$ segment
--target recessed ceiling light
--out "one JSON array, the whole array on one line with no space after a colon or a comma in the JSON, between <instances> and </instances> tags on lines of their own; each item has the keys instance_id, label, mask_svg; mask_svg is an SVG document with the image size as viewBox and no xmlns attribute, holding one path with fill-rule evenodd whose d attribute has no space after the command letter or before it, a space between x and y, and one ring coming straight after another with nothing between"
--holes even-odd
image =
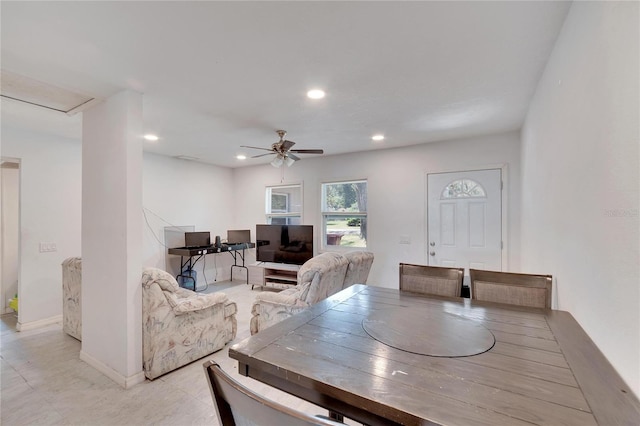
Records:
<instances>
[{"instance_id":1,"label":"recessed ceiling light","mask_svg":"<svg viewBox=\"0 0 640 426\"><path fill-rule=\"evenodd\" d=\"M381 134L377 134L373 136L372 137L371 139L375 141L380 141L384 140L385 136Z\"/></svg>"},{"instance_id":2,"label":"recessed ceiling light","mask_svg":"<svg viewBox=\"0 0 640 426\"><path fill-rule=\"evenodd\" d=\"M247 157L245 155L239 154L241 155L237 155L236 158L239 160L245 160Z\"/></svg>"},{"instance_id":3,"label":"recessed ceiling light","mask_svg":"<svg viewBox=\"0 0 640 426\"><path fill-rule=\"evenodd\" d=\"M307 92L307 96L311 99L321 99L325 97L325 92L322 90L318 89L314 89Z\"/></svg>"},{"instance_id":4,"label":"recessed ceiling light","mask_svg":"<svg viewBox=\"0 0 640 426\"><path fill-rule=\"evenodd\" d=\"M144 139L148 141L158 141L159 137L157 135L151 134L146 134L145 136L144 134Z\"/></svg>"}]
</instances>

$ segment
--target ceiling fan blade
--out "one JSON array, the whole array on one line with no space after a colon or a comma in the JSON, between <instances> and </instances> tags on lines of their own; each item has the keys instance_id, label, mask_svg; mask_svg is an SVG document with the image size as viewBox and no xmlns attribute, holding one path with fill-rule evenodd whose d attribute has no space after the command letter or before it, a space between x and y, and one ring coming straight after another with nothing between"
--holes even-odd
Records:
<instances>
[{"instance_id":1,"label":"ceiling fan blade","mask_svg":"<svg viewBox=\"0 0 640 426\"><path fill-rule=\"evenodd\" d=\"M263 150L269 151L273 151L273 149L269 148L270 149L260 147L248 146L241 145L241 147L248 148Z\"/></svg>"},{"instance_id":2,"label":"ceiling fan blade","mask_svg":"<svg viewBox=\"0 0 640 426\"><path fill-rule=\"evenodd\" d=\"M266 156L274 154L272 152L271 153L261 154L256 155L249 157L252 158L257 158Z\"/></svg>"},{"instance_id":3,"label":"ceiling fan blade","mask_svg":"<svg viewBox=\"0 0 640 426\"><path fill-rule=\"evenodd\" d=\"M293 152L303 154L322 154L325 152L321 149L299 149L295 150L290 150L290 152Z\"/></svg>"},{"instance_id":4,"label":"ceiling fan blade","mask_svg":"<svg viewBox=\"0 0 640 426\"><path fill-rule=\"evenodd\" d=\"M290 150L287 154L287 158L288 157L294 160L295 161L297 161L301 159L295 155L291 153L291 152Z\"/></svg>"},{"instance_id":5,"label":"ceiling fan blade","mask_svg":"<svg viewBox=\"0 0 640 426\"><path fill-rule=\"evenodd\" d=\"M295 142L287 140L283 140L285 141L282 141L282 145L281 146L283 150L288 151L294 144L295 146Z\"/></svg>"}]
</instances>

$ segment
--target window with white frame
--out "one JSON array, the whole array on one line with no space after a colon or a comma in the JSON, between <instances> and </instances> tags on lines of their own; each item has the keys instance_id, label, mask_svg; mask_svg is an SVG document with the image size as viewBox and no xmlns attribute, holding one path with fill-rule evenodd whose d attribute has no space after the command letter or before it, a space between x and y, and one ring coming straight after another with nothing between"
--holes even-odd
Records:
<instances>
[{"instance_id":1,"label":"window with white frame","mask_svg":"<svg viewBox=\"0 0 640 426\"><path fill-rule=\"evenodd\" d=\"M295 225L302 224L302 184L271 186L266 187L265 207L267 224L280 224Z\"/></svg>"},{"instance_id":2,"label":"window with white frame","mask_svg":"<svg viewBox=\"0 0 640 426\"><path fill-rule=\"evenodd\" d=\"M343 247L367 247L367 180L355 180L351 181L334 182L322 184L322 228L323 236L322 246L326 248Z\"/></svg>"}]
</instances>

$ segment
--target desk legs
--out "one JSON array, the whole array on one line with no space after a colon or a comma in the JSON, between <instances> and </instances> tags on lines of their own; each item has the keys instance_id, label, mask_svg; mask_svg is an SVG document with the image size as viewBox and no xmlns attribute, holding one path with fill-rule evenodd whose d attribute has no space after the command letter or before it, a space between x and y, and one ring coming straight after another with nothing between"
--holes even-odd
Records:
<instances>
[{"instance_id":1,"label":"desk legs","mask_svg":"<svg viewBox=\"0 0 640 426\"><path fill-rule=\"evenodd\" d=\"M249 271L248 267L245 266L245 251L243 248L242 251L229 251L229 252L232 256L234 259L234 263L231 267L231 281L233 281L233 272L234 268L241 268L246 270L246 279L247 279L246 283L248 286L249 282ZM242 263L240 264L239 265L237 261L239 255L240 258Z\"/></svg>"},{"instance_id":2,"label":"desk legs","mask_svg":"<svg viewBox=\"0 0 640 426\"><path fill-rule=\"evenodd\" d=\"M188 267L187 271L193 271L193 267L202 256L201 254L195 261L192 261L192 257L190 255L186 261L184 261L184 256L181 256L181 262L180 273L176 276L176 280L179 281L179 278L182 277L185 284L186 284L186 279L190 279L193 284L193 291L196 291L196 282L195 278L191 275L186 275L182 273L185 272L185 267L189 266Z\"/></svg>"}]
</instances>

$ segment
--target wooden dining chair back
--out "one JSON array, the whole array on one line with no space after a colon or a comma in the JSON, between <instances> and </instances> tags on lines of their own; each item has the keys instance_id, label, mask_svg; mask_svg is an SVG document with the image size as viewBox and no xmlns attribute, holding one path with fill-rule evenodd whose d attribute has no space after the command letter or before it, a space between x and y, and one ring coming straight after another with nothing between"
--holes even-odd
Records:
<instances>
[{"instance_id":1,"label":"wooden dining chair back","mask_svg":"<svg viewBox=\"0 0 640 426\"><path fill-rule=\"evenodd\" d=\"M551 309L552 275L541 275L501 272L470 269L471 287L471 298L478 300L495 302L507 304Z\"/></svg>"},{"instance_id":2,"label":"wooden dining chair back","mask_svg":"<svg viewBox=\"0 0 640 426\"><path fill-rule=\"evenodd\" d=\"M221 426L280 425L302 426L315 425L326 425L335 426L341 423L320 417L313 416L287 407L264 397L247 388L232 378L220 368L218 364L211 360L204 363L205 372Z\"/></svg>"},{"instance_id":3,"label":"wooden dining chair back","mask_svg":"<svg viewBox=\"0 0 640 426\"><path fill-rule=\"evenodd\" d=\"M400 283L399 287L401 291L443 296L460 297L461 295L464 275L464 268L455 268L439 267L400 263Z\"/></svg>"}]
</instances>

